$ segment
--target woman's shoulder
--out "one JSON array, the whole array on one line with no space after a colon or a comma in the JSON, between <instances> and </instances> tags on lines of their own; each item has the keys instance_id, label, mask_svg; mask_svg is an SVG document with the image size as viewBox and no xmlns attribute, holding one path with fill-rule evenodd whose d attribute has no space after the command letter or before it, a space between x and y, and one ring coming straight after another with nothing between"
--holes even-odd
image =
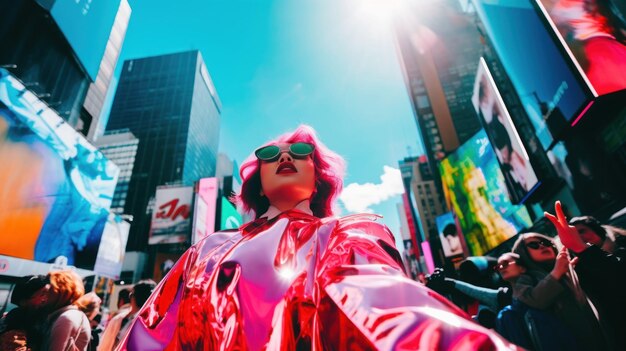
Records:
<instances>
[{"instance_id":1,"label":"woman's shoulder","mask_svg":"<svg viewBox=\"0 0 626 351\"><path fill-rule=\"evenodd\" d=\"M63 329L70 329L74 330L78 329L82 329L89 330L89 322L86 315L81 311L73 306L68 306L60 310L56 318L52 323L51 327L54 329L60 328Z\"/></svg>"}]
</instances>

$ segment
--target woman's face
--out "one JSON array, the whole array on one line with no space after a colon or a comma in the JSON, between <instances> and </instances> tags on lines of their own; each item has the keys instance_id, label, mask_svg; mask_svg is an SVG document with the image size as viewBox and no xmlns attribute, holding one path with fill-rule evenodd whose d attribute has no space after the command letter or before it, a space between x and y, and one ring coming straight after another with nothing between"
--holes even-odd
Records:
<instances>
[{"instance_id":1,"label":"woman's face","mask_svg":"<svg viewBox=\"0 0 626 351\"><path fill-rule=\"evenodd\" d=\"M574 226L578 232L578 233L580 237L585 243L589 243L596 246L601 247L603 244L604 240L599 236L590 228L587 226L583 224L576 224Z\"/></svg>"},{"instance_id":2,"label":"woman's face","mask_svg":"<svg viewBox=\"0 0 626 351\"><path fill-rule=\"evenodd\" d=\"M527 270L522 266L518 265L514 259L510 257L502 257L498 259L498 263L497 268L503 280L508 281L512 280L518 277Z\"/></svg>"},{"instance_id":3,"label":"woman's face","mask_svg":"<svg viewBox=\"0 0 626 351\"><path fill-rule=\"evenodd\" d=\"M291 144L287 143L276 144L281 150L278 159L274 161L261 161L260 170L261 184L263 193L268 199L270 204L274 205L278 202L287 201L299 201L310 199L315 189L315 167L314 162L311 156L307 156L303 158L294 158L288 151Z\"/></svg>"},{"instance_id":4,"label":"woman's face","mask_svg":"<svg viewBox=\"0 0 626 351\"><path fill-rule=\"evenodd\" d=\"M545 262L554 261L556 258L556 251L551 241L541 238L532 237L524 240L524 243L531 259L536 262Z\"/></svg>"}]
</instances>

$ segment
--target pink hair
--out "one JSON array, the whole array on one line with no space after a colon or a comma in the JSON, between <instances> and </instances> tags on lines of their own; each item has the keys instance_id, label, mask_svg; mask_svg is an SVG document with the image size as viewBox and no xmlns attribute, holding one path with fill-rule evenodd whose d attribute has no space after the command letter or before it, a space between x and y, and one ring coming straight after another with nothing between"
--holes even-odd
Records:
<instances>
[{"instance_id":1,"label":"pink hair","mask_svg":"<svg viewBox=\"0 0 626 351\"><path fill-rule=\"evenodd\" d=\"M345 162L343 158L329 149L317 138L315 130L307 125L300 125L296 130L290 133L286 133L262 146L283 143L307 142L314 145L313 159L315 166L316 189L310 199L311 209L314 215L321 218L334 215L333 206L343 187L343 178L345 171ZM260 162L253 153L241 164L240 173L242 183L241 192L233 197L241 209L246 212L253 212L256 219L269 209L269 202L267 198L260 195L261 188L260 171Z\"/></svg>"}]
</instances>

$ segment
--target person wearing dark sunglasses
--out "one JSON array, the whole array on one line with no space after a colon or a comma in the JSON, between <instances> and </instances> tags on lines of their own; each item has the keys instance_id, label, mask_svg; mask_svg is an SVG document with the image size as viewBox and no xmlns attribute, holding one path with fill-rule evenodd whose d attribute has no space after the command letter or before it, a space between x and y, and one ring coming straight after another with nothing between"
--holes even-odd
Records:
<instances>
[{"instance_id":1,"label":"person wearing dark sunglasses","mask_svg":"<svg viewBox=\"0 0 626 351\"><path fill-rule=\"evenodd\" d=\"M538 233L526 233L520 235L513 247L513 252L519 255L519 261L527 270L517 278L512 285L514 298L532 309L549 312L549 314L555 316L560 325L552 327L561 330L563 334L557 337L557 333L553 331L554 337L550 344L550 348L571 349L572 345L576 345L574 349L587 350L605 350L607 345L599 323L583 292L577 282L577 277L571 268L577 260L570 260L566 247L558 251L552 238ZM549 331L542 329L541 322L536 326L543 335L551 335Z\"/></svg>"},{"instance_id":2,"label":"person wearing dark sunglasses","mask_svg":"<svg viewBox=\"0 0 626 351\"><path fill-rule=\"evenodd\" d=\"M210 234L191 248L179 259L139 313L120 349L225 350L241 349L260 350L320 350L421 348L446 350L507 348L509 344L495 333L476 325L453 304L407 277L400 255L396 249L393 236L387 227L376 221L379 216L366 214L337 217L334 203L343 186L344 160L319 142L312 127L302 126L292 132L285 134L257 149L241 166L242 188L235 198L241 210L247 212L253 220L237 229Z\"/></svg>"}]
</instances>

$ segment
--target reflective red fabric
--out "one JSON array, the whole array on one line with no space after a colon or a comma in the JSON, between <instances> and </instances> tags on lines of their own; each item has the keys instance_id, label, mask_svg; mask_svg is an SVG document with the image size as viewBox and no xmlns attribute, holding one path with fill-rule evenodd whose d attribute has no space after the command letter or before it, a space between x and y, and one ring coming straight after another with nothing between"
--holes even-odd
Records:
<instances>
[{"instance_id":1,"label":"reflective red fabric","mask_svg":"<svg viewBox=\"0 0 626 351\"><path fill-rule=\"evenodd\" d=\"M236 231L214 233L187 251L157 288L140 313L120 349L125 350L323 350L432 350L486 350L515 348L494 333L468 320L464 312L424 286L406 277L392 235L385 226L374 221L375 216L362 215L321 219L298 212L289 211L265 223L253 222Z\"/></svg>"}]
</instances>

